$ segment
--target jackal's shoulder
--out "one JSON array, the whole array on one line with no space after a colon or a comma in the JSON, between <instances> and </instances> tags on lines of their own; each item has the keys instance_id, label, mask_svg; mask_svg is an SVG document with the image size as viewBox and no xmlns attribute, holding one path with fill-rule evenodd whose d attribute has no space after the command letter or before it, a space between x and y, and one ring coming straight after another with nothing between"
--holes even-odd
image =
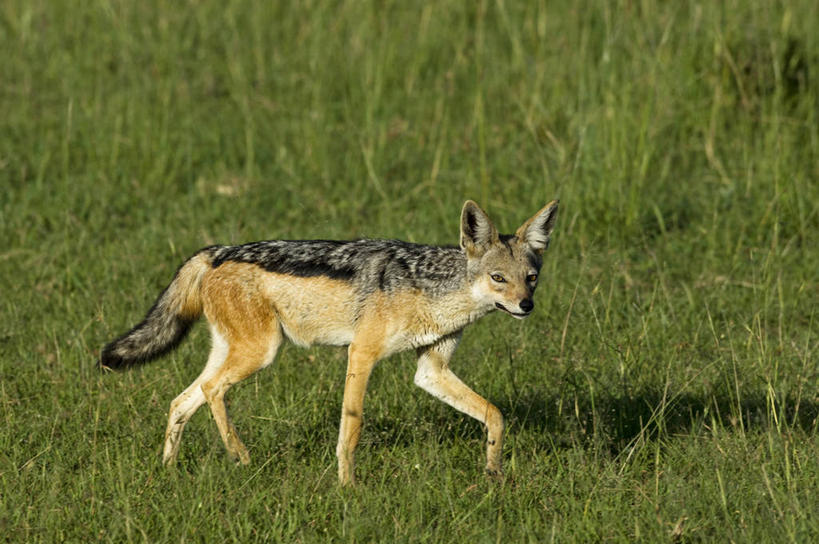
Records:
<instances>
[{"instance_id":1,"label":"jackal's shoulder","mask_svg":"<svg viewBox=\"0 0 819 544\"><path fill-rule=\"evenodd\" d=\"M226 262L239 262L257 265L265 271L299 277L311 277L322 276L334 279L353 282L366 291L382 290L387 291L403 288L415 288L427 291L448 291L459 287L466 272L466 257L458 247L425 245L395 240L361 239L348 241L324 240L273 240L253 242L235 246L222 246L213 250L212 266L217 267Z\"/></svg>"}]
</instances>

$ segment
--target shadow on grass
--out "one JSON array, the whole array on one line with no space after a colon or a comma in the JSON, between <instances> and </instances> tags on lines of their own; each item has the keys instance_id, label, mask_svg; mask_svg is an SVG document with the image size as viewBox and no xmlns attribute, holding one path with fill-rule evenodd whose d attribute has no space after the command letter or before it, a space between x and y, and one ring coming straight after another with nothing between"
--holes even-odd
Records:
<instances>
[{"instance_id":1,"label":"shadow on grass","mask_svg":"<svg viewBox=\"0 0 819 544\"><path fill-rule=\"evenodd\" d=\"M775 429L781 432L794 432L816 433L819 422L819 404L814 401L783 403L773 401L764 394L746 395L738 400L729 394L708 394L701 396L688 394L664 396L661 391L646 391L629 396L604 395L592 400L588 397L548 396L535 393L522 395L513 402L498 405L506 416L510 428L514 426L538 433L549 433L557 445L589 440L607 447L615 454L639 437L652 438L660 436L688 435L715 428L751 432L756 430Z\"/></svg>"},{"instance_id":2,"label":"shadow on grass","mask_svg":"<svg viewBox=\"0 0 819 544\"><path fill-rule=\"evenodd\" d=\"M739 433L771 429L784 433L793 432L816 433L819 423L819 402L802 400L798 403L773 403L764 394L745 396L738 401L728 394L682 395L664 397L662 392L645 391L628 397L611 395L595 398L594 402L588 397L561 396L551 396L537 393L523 394L511 401L495 403L506 418L507 428L512 433L517 429L544 436L556 447L572 447L578 445L601 447L615 455L641 437L646 439L703 433L713 429ZM409 417L391 416L370 412L366 420L362 442L405 446L421 439L447 444L459 439L481 439L485 431L469 417L443 406L420 415L416 413Z\"/></svg>"}]
</instances>

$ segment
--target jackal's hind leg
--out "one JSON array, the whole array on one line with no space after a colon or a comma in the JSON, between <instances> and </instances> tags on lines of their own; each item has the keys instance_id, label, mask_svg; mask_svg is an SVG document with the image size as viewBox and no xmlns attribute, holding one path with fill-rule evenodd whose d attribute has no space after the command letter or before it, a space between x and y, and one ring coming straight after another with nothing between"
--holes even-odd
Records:
<instances>
[{"instance_id":1,"label":"jackal's hind leg","mask_svg":"<svg viewBox=\"0 0 819 544\"><path fill-rule=\"evenodd\" d=\"M171 402L163 452L163 462L167 465L173 464L176 460L181 442L182 433L186 424L199 407L206 402L206 400L201 388L202 383L211 377L224 363L227 353L228 346L225 339L213 326L211 330L212 338L212 349L205 368L195 381Z\"/></svg>"},{"instance_id":2,"label":"jackal's hind leg","mask_svg":"<svg viewBox=\"0 0 819 544\"><path fill-rule=\"evenodd\" d=\"M502 414L496 407L462 382L448 367L448 363L457 346L460 336L456 334L442 339L431 346L419 349L418 365L414 380L415 384L454 408L476 419L485 425L487 430L487 458L486 473L493 477L498 477L502 474L501 461L503 430L504 426Z\"/></svg>"},{"instance_id":3,"label":"jackal's hind leg","mask_svg":"<svg viewBox=\"0 0 819 544\"><path fill-rule=\"evenodd\" d=\"M257 335L242 339L238 338L231 339L225 362L210 378L203 382L201 389L204 397L210 406L215 421L229 456L242 464L248 464L250 459L248 450L241 440L234 425L229 418L224 400L224 396L229 388L272 362L283 338L278 323L272 323L266 335Z\"/></svg>"}]
</instances>

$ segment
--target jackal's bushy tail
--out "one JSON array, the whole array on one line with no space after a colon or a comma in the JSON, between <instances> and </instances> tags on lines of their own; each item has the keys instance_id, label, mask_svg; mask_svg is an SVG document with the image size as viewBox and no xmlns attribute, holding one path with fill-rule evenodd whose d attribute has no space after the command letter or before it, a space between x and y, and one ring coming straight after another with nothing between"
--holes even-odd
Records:
<instances>
[{"instance_id":1,"label":"jackal's bushy tail","mask_svg":"<svg viewBox=\"0 0 819 544\"><path fill-rule=\"evenodd\" d=\"M202 302L200 286L203 275L210 268L214 248L207 248L200 251L181 266L172 281L158 298L142 322L126 333L103 348L100 358L100 365L111 368L122 368L152 361L174 349L185 337L191 326L202 313Z\"/></svg>"}]
</instances>

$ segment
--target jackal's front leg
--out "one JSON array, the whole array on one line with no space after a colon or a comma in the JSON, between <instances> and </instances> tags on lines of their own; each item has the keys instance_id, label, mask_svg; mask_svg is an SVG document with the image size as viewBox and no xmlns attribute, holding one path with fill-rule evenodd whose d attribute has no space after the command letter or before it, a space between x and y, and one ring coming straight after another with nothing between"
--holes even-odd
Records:
<instances>
[{"instance_id":1,"label":"jackal's front leg","mask_svg":"<svg viewBox=\"0 0 819 544\"><path fill-rule=\"evenodd\" d=\"M487 429L487 460L486 471L491 476L500 476L502 472L501 454L502 454L503 417L497 408L466 385L449 369L448 363L460 339L460 333L443 338L431 346L419 349L418 365L414 380L416 384L440 400L483 423Z\"/></svg>"},{"instance_id":2,"label":"jackal's front leg","mask_svg":"<svg viewBox=\"0 0 819 544\"><path fill-rule=\"evenodd\" d=\"M377 360L377 352L354 343L349 346L348 353L348 363L343 400L342 412L337 450L339 482L342 486L354 483L354 453L360 438L363 419L363 403L369 377Z\"/></svg>"}]
</instances>

